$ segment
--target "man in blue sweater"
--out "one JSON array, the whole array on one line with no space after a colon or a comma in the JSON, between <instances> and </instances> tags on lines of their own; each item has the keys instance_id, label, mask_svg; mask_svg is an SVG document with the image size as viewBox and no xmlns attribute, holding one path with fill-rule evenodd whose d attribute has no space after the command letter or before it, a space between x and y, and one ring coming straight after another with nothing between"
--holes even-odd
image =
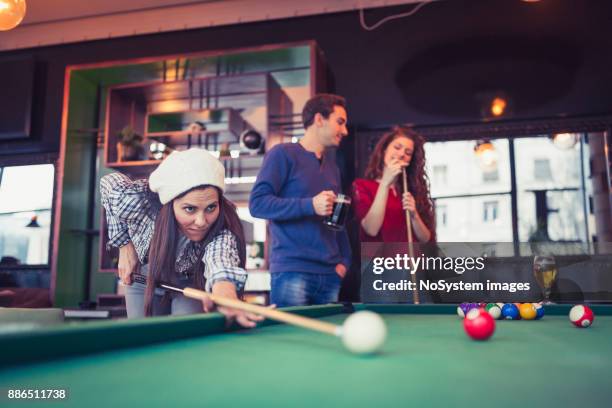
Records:
<instances>
[{"instance_id":1,"label":"man in blue sweater","mask_svg":"<svg viewBox=\"0 0 612 408\"><path fill-rule=\"evenodd\" d=\"M335 231L322 224L323 217L331 214L334 200L341 187L339 170L335 162L335 151L330 149L338 146L347 133L347 116L344 98L330 94L319 94L310 99L305 105L302 114L305 134L299 143L285 143L274 146L267 153L250 196L249 209L254 217L270 220L271 251L270 255L271 289L271 302L279 307L328 303L337 301L341 281L350 266L351 250L346 230Z\"/></svg>"}]
</instances>

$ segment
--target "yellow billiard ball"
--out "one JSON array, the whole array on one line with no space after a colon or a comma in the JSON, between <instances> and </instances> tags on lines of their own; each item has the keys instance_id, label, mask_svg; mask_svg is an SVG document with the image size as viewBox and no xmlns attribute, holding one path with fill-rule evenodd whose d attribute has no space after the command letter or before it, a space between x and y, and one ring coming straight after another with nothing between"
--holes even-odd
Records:
<instances>
[{"instance_id":1,"label":"yellow billiard ball","mask_svg":"<svg viewBox=\"0 0 612 408\"><path fill-rule=\"evenodd\" d=\"M519 306L519 312L522 319L529 320L533 320L535 319L537 315L537 311L535 307L534 307L532 303L524 303Z\"/></svg>"}]
</instances>

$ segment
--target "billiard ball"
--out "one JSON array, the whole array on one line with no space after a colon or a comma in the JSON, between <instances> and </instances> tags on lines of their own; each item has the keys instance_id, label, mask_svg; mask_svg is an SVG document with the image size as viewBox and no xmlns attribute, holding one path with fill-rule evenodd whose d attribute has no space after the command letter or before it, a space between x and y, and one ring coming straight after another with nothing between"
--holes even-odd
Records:
<instances>
[{"instance_id":1,"label":"billiard ball","mask_svg":"<svg viewBox=\"0 0 612 408\"><path fill-rule=\"evenodd\" d=\"M535 308L532 303L522 303L519 308L519 312L522 319L529 320L533 320L537 317L537 312Z\"/></svg>"},{"instance_id":2,"label":"billiard ball","mask_svg":"<svg viewBox=\"0 0 612 408\"><path fill-rule=\"evenodd\" d=\"M464 318L465 317L465 313L464 309L465 307L465 303L461 303L457 308L457 314L460 318Z\"/></svg>"},{"instance_id":3,"label":"billiard ball","mask_svg":"<svg viewBox=\"0 0 612 408\"><path fill-rule=\"evenodd\" d=\"M490 303L486 305L485 310L496 320L501 318L501 308L495 303Z\"/></svg>"},{"instance_id":4,"label":"billiard ball","mask_svg":"<svg viewBox=\"0 0 612 408\"><path fill-rule=\"evenodd\" d=\"M584 305L576 305L571 308L569 315L569 319L576 327L583 328L589 327L593 323L594 319L594 314L588 306Z\"/></svg>"},{"instance_id":5,"label":"billiard ball","mask_svg":"<svg viewBox=\"0 0 612 408\"><path fill-rule=\"evenodd\" d=\"M511 303L509 303L504 305L502 309L502 315L504 319L509 320L515 320L519 319L520 315L519 316L519 311L515 304Z\"/></svg>"},{"instance_id":6,"label":"billiard ball","mask_svg":"<svg viewBox=\"0 0 612 408\"><path fill-rule=\"evenodd\" d=\"M477 303L467 303L466 306L466 316L468 312L473 309L477 309L479 308L479 304Z\"/></svg>"},{"instance_id":7,"label":"billiard ball","mask_svg":"<svg viewBox=\"0 0 612 408\"><path fill-rule=\"evenodd\" d=\"M464 318L467 313L474 308L474 304L472 303L466 303L464 302L463 304L462 302L457 310L457 314L462 318Z\"/></svg>"},{"instance_id":8,"label":"billiard ball","mask_svg":"<svg viewBox=\"0 0 612 408\"><path fill-rule=\"evenodd\" d=\"M540 320L544 315L544 309L543 305L539 303L535 303L534 306L536 310L536 316L535 320Z\"/></svg>"},{"instance_id":9,"label":"billiard ball","mask_svg":"<svg viewBox=\"0 0 612 408\"><path fill-rule=\"evenodd\" d=\"M348 350L357 354L366 354L373 353L379 350L385 341L387 332L386 326L382 318L376 313L369 311L361 311L352 314L346 319L342 327L341 336L343 343Z\"/></svg>"},{"instance_id":10,"label":"billiard ball","mask_svg":"<svg viewBox=\"0 0 612 408\"><path fill-rule=\"evenodd\" d=\"M492 336L495 330L495 321L487 311L480 308L469 311L463 323L464 325L464 329L467 335L476 340L485 340Z\"/></svg>"}]
</instances>

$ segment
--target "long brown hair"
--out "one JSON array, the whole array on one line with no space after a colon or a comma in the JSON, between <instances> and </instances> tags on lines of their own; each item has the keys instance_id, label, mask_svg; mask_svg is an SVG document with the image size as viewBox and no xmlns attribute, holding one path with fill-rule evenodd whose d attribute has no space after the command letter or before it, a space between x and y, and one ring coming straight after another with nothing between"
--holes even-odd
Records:
<instances>
[{"instance_id":1,"label":"long brown hair","mask_svg":"<svg viewBox=\"0 0 612 408\"><path fill-rule=\"evenodd\" d=\"M413 141L414 145L414 150L410 164L406 169L408 180L408 190L415 198L417 210L423 221L428 228L431 234L431 241L435 242L436 238L435 227L435 222L433 202L430 195L429 188L429 180L425 170L425 156L424 147L425 139L419 134L411 128L402 126L397 126L382 136L375 146L365 171L365 178L374 180L381 179L385 165L384 160L385 152L392 141L400 137L405 137ZM400 174L395 181L395 187L397 191L403 194L403 188L402 177Z\"/></svg>"},{"instance_id":2,"label":"long brown hair","mask_svg":"<svg viewBox=\"0 0 612 408\"><path fill-rule=\"evenodd\" d=\"M177 243L179 236L179 231L174 214L173 200L162 206L156 218L153 235L149 247L148 263L149 269L145 294L145 316L151 316L153 312L153 299L156 285L160 282L174 283L176 276L175 268ZM204 290L205 286L204 275L204 266L202 259L207 245L224 229L228 229L234 236L237 242L240 267L244 269L246 261L246 246L243 228L234 204L223 196L222 192L217 186L204 185L195 187L183 193L174 199L180 198L192 191L198 189L203 189L211 187L216 189L219 197L219 216L210 228L202 242L201 251L197 255L198 260L194 265L191 271L193 275L196 288Z\"/></svg>"}]
</instances>

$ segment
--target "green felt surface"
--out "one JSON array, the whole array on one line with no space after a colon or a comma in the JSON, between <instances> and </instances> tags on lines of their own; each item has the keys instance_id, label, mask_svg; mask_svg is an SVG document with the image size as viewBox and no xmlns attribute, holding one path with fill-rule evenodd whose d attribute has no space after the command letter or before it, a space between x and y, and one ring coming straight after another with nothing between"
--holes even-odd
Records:
<instances>
[{"instance_id":1,"label":"green felt surface","mask_svg":"<svg viewBox=\"0 0 612 408\"><path fill-rule=\"evenodd\" d=\"M586 330L573 327L565 315L547 315L542 321L498 321L494 338L485 342L474 342L464 334L461 320L454 314L433 313L451 308L379 308L388 326L389 337L382 353L372 356L356 356L345 351L340 341L332 337L283 325L273 325L249 331L211 334L193 338L25 365L12 365L0 371L0 388L4 391L9 388L66 388L69 394L67 401L47 403L53 406L95 407L134 406L204 406L293 407L297 406L374 407L392 406L581 407L609 406L612 396L612 316L598 314L594 325ZM10 401L2 396L0 406L32 406L24 402ZM320 319L340 324L347 315L335 314ZM152 321L151 326L169 330L172 328Z\"/></svg>"}]
</instances>

